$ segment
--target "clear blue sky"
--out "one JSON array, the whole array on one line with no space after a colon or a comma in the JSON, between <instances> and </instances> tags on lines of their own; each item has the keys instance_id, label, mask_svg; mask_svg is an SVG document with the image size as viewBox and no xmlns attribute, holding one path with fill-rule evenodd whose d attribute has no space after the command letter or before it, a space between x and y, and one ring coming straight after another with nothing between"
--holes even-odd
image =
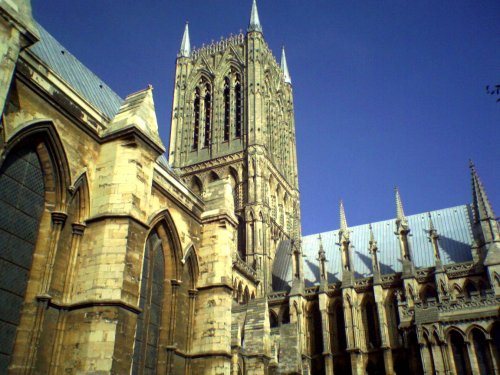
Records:
<instances>
[{"instance_id":1,"label":"clear blue sky","mask_svg":"<svg viewBox=\"0 0 500 375\"><path fill-rule=\"evenodd\" d=\"M467 159L474 159L496 213L500 215L500 104L484 92L487 84L500 84L500 1L405 1L259 0L258 5L265 38L276 55L285 44L294 93L303 235L338 228L338 200L343 198L349 226L395 217L393 186L399 185L407 215L471 202L471 187ZM185 21L189 19L192 45L201 45L247 28L252 0L119 1L115 0L53 1L33 0L33 11L36 19L68 49L122 97L152 84L161 136L168 146L175 57L179 47Z\"/></svg>"}]
</instances>

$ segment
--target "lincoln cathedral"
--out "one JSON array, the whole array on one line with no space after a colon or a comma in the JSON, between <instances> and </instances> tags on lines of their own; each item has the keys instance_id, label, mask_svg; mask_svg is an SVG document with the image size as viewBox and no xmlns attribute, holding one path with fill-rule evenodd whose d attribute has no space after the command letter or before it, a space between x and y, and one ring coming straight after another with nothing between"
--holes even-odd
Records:
<instances>
[{"instance_id":1,"label":"lincoln cathedral","mask_svg":"<svg viewBox=\"0 0 500 375\"><path fill-rule=\"evenodd\" d=\"M404 191L395 190L394 219L349 227L349 202L339 204L338 230L302 237L294 116L293 87L284 49L278 62L266 43L254 0L247 31L197 49L191 48L187 23L176 60L169 148L159 137L152 86L121 98L33 19L30 0L0 0L0 374L204 374L208 375L321 374L426 374L487 375L500 373L500 235L498 223L475 166L471 163L471 203L407 216L404 209Z\"/></svg>"}]
</instances>

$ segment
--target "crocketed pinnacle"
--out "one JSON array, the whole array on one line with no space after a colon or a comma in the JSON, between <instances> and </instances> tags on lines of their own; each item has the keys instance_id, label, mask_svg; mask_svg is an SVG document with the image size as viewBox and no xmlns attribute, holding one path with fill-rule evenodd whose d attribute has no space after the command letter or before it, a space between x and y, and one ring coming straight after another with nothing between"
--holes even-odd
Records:
<instances>
[{"instance_id":1,"label":"crocketed pinnacle","mask_svg":"<svg viewBox=\"0 0 500 375\"><path fill-rule=\"evenodd\" d=\"M476 222L489 219L494 221L496 218L493 209L489 201L485 190L478 174L477 173L473 162L470 159L469 166L471 170L472 187L473 199L473 207L474 217Z\"/></svg>"},{"instance_id":2,"label":"crocketed pinnacle","mask_svg":"<svg viewBox=\"0 0 500 375\"><path fill-rule=\"evenodd\" d=\"M377 241L375 239L372 227L371 223L370 225L369 223L370 241L369 239L370 250L377 249Z\"/></svg>"},{"instance_id":3,"label":"crocketed pinnacle","mask_svg":"<svg viewBox=\"0 0 500 375\"><path fill-rule=\"evenodd\" d=\"M185 28L183 36L179 53L179 57L190 57L191 51L190 43L189 30L188 22L186 22Z\"/></svg>"},{"instance_id":4,"label":"crocketed pinnacle","mask_svg":"<svg viewBox=\"0 0 500 375\"><path fill-rule=\"evenodd\" d=\"M262 33L262 27L260 23L257 7L256 0L253 0L250 21L247 32L257 31Z\"/></svg>"},{"instance_id":5,"label":"crocketed pinnacle","mask_svg":"<svg viewBox=\"0 0 500 375\"><path fill-rule=\"evenodd\" d=\"M292 83L287 64L285 51L285 47L283 45L282 49L281 62L281 70L282 70L284 75L284 79L286 83L290 84Z\"/></svg>"},{"instance_id":6,"label":"crocketed pinnacle","mask_svg":"<svg viewBox=\"0 0 500 375\"><path fill-rule=\"evenodd\" d=\"M319 252L318 250L319 260L320 260L324 259L325 255L324 247L323 247L321 234L318 235L319 245Z\"/></svg>"},{"instance_id":7,"label":"crocketed pinnacle","mask_svg":"<svg viewBox=\"0 0 500 375\"><path fill-rule=\"evenodd\" d=\"M349 236L349 234L347 222L344 207L343 202L344 201L340 200L340 229L344 237L348 238Z\"/></svg>"},{"instance_id":8,"label":"crocketed pinnacle","mask_svg":"<svg viewBox=\"0 0 500 375\"><path fill-rule=\"evenodd\" d=\"M396 207L397 220L400 221L401 221L406 219L403 207L401 198L398 187L395 187Z\"/></svg>"},{"instance_id":9,"label":"crocketed pinnacle","mask_svg":"<svg viewBox=\"0 0 500 375\"><path fill-rule=\"evenodd\" d=\"M436 229L435 229L431 214L432 213L428 212L429 226L429 232L431 233L435 233L436 231Z\"/></svg>"}]
</instances>

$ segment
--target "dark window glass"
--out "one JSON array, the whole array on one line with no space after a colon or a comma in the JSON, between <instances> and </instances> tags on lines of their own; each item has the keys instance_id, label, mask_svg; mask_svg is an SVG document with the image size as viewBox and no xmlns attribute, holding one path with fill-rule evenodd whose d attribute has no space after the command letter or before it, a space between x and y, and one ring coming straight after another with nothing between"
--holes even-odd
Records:
<instances>
[{"instance_id":1,"label":"dark window glass","mask_svg":"<svg viewBox=\"0 0 500 375\"><path fill-rule=\"evenodd\" d=\"M0 298L1 302L0 307L0 373L6 373L12 354L17 327L20 321L22 307L24 300L32 262L32 257L37 236L41 214L44 208L44 182L42 169L36 152L24 149L13 153L8 156L0 170Z\"/></svg>"},{"instance_id":2,"label":"dark window glass","mask_svg":"<svg viewBox=\"0 0 500 375\"><path fill-rule=\"evenodd\" d=\"M207 83L206 88L206 92L204 100L205 108L205 121L204 142L204 147L208 147L210 143L211 113L211 92L210 87Z\"/></svg>"},{"instance_id":3,"label":"dark window glass","mask_svg":"<svg viewBox=\"0 0 500 375\"><path fill-rule=\"evenodd\" d=\"M195 151L198 147L199 136L200 114L200 92L199 88L196 88L195 92L194 107L194 123L193 142L193 146L192 146Z\"/></svg>"},{"instance_id":4,"label":"dark window glass","mask_svg":"<svg viewBox=\"0 0 500 375\"><path fill-rule=\"evenodd\" d=\"M229 79L225 76L224 83L224 90L223 94L224 100L224 141L228 141L230 136L230 84Z\"/></svg>"},{"instance_id":5,"label":"dark window glass","mask_svg":"<svg viewBox=\"0 0 500 375\"><path fill-rule=\"evenodd\" d=\"M133 374L140 374L143 367L145 373L156 373L157 365L159 340L163 300L164 264L164 259L161 241L156 232L148 238L145 251L141 284L139 306L142 311L137 320L137 326L134 349L133 364Z\"/></svg>"},{"instance_id":6,"label":"dark window glass","mask_svg":"<svg viewBox=\"0 0 500 375\"><path fill-rule=\"evenodd\" d=\"M239 75L236 76L235 93L235 137L239 138L240 136L241 138L242 122L242 92L240 79Z\"/></svg>"}]
</instances>

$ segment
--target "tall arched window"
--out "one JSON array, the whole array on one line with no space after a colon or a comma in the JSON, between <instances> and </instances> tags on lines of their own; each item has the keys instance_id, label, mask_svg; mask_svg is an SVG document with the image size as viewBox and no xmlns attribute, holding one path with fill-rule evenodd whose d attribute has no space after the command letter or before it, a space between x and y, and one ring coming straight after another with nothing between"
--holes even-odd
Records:
<instances>
[{"instance_id":1,"label":"tall arched window","mask_svg":"<svg viewBox=\"0 0 500 375\"><path fill-rule=\"evenodd\" d=\"M161 321L164 291L163 293L165 275L163 250L162 246L162 242L157 233L153 232L147 240L144 258L141 284L139 308L143 311L138 316L133 358L133 374L152 373L156 373L157 365L159 340Z\"/></svg>"},{"instance_id":2,"label":"tall arched window","mask_svg":"<svg viewBox=\"0 0 500 375\"><path fill-rule=\"evenodd\" d=\"M20 323L21 313L26 291L41 215L44 209L45 195L45 188L42 167L36 152L32 149L22 149L8 155L0 170L0 210L2 218L0 220L0 267L1 271L0 282L0 298L5 308L0 309L0 343L0 373L7 373L7 368L12 354L17 327Z\"/></svg>"},{"instance_id":3,"label":"tall arched window","mask_svg":"<svg viewBox=\"0 0 500 375\"><path fill-rule=\"evenodd\" d=\"M236 74L235 83L235 137L237 138L241 137L242 125L242 111L243 113L242 104L242 96L241 79L239 74Z\"/></svg>"},{"instance_id":4,"label":"tall arched window","mask_svg":"<svg viewBox=\"0 0 500 375\"><path fill-rule=\"evenodd\" d=\"M223 93L224 107L224 141L228 141L230 136L230 82L228 77L224 77L224 89Z\"/></svg>"},{"instance_id":5,"label":"tall arched window","mask_svg":"<svg viewBox=\"0 0 500 375\"><path fill-rule=\"evenodd\" d=\"M364 319L365 317L366 337L366 345L368 349L377 348L380 346L378 327L378 317L375 305L370 299L365 304L364 311L365 309L365 314Z\"/></svg>"},{"instance_id":6,"label":"tall arched window","mask_svg":"<svg viewBox=\"0 0 500 375\"><path fill-rule=\"evenodd\" d=\"M204 101L205 113L205 117L204 140L204 147L209 147L210 142L211 122L211 101L212 103L211 88L208 82L205 86L205 96Z\"/></svg>"},{"instance_id":7,"label":"tall arched window","mask_svg":"<svg viewBox=\"0 0 500 375\"><path fill-rule=\"evenodd\" d=\"M493 360L489 348L489 344L486 339L484 333L478 329L472 329L472 339L475 353L480 375L485 375L492 374L496 371L493 370Z\"/></svg>"},{"instance_id":8,"label":"tall arched window","mask_svg":"<svg viewBox=\"0 0 500 375\"><path fill-rule=\"evenodd\" d=\"M198 149L199 134L200 118L200 90L197 86L195 90L194 107L194 122L193 139L193 143L192 147L194 150Z\"/></svg>"},{"instance_id":9,"label":"tall arched window","mask_svg":"<svg viewBox=\"0 0 500 375\"><path fill-rule=\"evenodd\" d=\"M469 359L467 347L461 334L455 331L451 331L449 337L455 370L456 375L467 375L471 374L470 364Z\"/></svg>"}]
</instances>

